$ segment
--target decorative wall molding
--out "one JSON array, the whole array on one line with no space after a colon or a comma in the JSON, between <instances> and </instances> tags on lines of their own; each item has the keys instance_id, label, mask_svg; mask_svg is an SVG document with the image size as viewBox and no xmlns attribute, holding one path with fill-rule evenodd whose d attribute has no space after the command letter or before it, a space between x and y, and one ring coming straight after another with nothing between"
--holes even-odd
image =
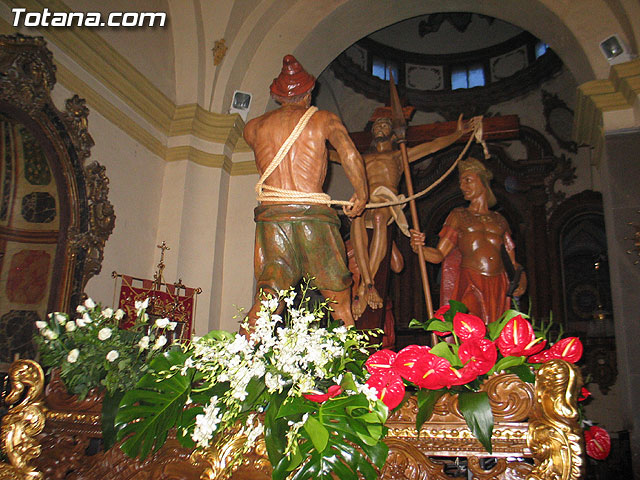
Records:
<instances>
[{"instance_id":1,"label":"decorative wall molding","mask_svg":"<svg viewBox=\"0 0 640 480\"><path fill-rule=\"evenodd\" d=\"M237 152L250 152L251 150L242 137L244 123L238 114L221 114L208 111L196 104L176 105L169 99L130 63L97 34L88 29L74 28L70 29L42 28L47 40L53 43L147 122L159 131L153 133L94 89L62 63L56 62L59 83L83 97L92 108L152 153L166 161L185 159L211 168L222 168L234 175L255 173L244 165L234 168L230 156ZM191 148L168 147L171 137L190 135L202 140L223 145L223 149L229 155L212 154ZM46 7L53 11L70 12L70 8L60 0L4 0L9 7L17 7L40 12ZM17 30L5 20L0 18L1 31L16 34Z\"/></svg>"},{"instance_id":2,"label":"decorative wall molding","mask_svg":"<svg viewBox=\"0 0 640 480\"><path fill-rule=\"evenodd\" d=\"M218 168L223 168L230 172L231 166L224 166L231 163L223 154L218 154L208 153L188 145L185 146L181 146L168 148L165 160L169 162L184 160L188 160L199 165Z\"/></svg>"},{"instance_id":3,"label":"decorative wall molding","mask_svg":"<svg viewBox=\"0 0 640 480\"><path fill-rule=\"evenodd\" d=\"M114 49L101 37L90 28L71 28L39 27L46 38L56 44L79 65L86 70L152 124L165 132L169 129L175 107L174 103L169 99L127 60ZM30 11L42 12L45 7L51 11L66 12L72 11L62 0L3 0L11 7L25 8Z\"/></svg>"},{"instance_id":4,"label":"decorative wall molding","mask_svg":"<svg viewBox=\"0 0 640 480\"><path fill-rule=\"evenodd\" d=\"M605 134L610 131L640 127L640 59L636 59L629 62L613 66L608 79L586 82L578 87L575 116L572 136L579 145L587 144L593 147L592 164L599 165L603 151ZM616 115L609 115L610 111Z\"/></svg>"},{"instance_id":5,"label":"decorative wall molding","mask_svg":"<svg viewBox=\"0 0 640 480\"><path fill-rule=\"evenodd\" d=\"M239 115L220 114L208 111L196 104L176 106L168 133L170 137L182 135L193 135L203 140L213 142L226 144L230 138L236 141L241 135L244 123Z\"/></svg>"}]
</instances>

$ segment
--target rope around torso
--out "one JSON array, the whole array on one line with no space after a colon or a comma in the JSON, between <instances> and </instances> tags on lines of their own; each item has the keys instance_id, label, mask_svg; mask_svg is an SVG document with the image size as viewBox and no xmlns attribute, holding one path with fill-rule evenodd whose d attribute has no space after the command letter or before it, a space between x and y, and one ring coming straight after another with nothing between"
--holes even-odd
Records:
<instances>
[{"instance_id":1,"label":"rope around torso","mask_svg":"<svg viewBox=\"0 0 640 480\"><path fill-rule=\"evenodd\" d=\"M342 206L352 206L355 202L340 200L332 200L328 194L317 192L303 192L266 185L263 183L280 164L306 126L312 115L317 111L317 107L310 107L301 118L296 126L287 139L280 148L271 162L260 178L255 188L258 201L292 201L306 203ZM369 209L386 207L405 204L424 196L442 182L455 168L466 153L474 139L483 146L485 159L489 158L488 148L483 138L483 130L481 119L476 124L473 132L462 151L454 162L440 178L423 190L408 197L400 198L396 201L367 203L365 207Z\"/></svg>"}]
</instances>

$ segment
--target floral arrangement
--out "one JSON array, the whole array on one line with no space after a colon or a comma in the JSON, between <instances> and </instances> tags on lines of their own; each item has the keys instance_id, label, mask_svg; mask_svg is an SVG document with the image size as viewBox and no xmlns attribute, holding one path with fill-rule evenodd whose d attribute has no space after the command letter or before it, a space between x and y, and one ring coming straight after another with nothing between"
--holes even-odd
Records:
<instances>
[{"instance_id":1,"label":"floral arrangement","mask_svg":"<svg viewBox=\"0 0 640 480\"><path fill-rule=\"evenodd\" d=\"M61 378L70 393L77 395L82 400L92 388L104 388L110 394L119 391L123 392L133 388L146 371L148 363L167 343L166 330L173 330L176 324L166 319L159 319L151 327L147 313L148 299L143 302L136 302L137 319L134 326L127 330L120 329L119 325L125 313L120 309L103 308L90 298L76 308L76 317L72 318L66 313L54 312L47 316L48 321L37 321L38 333L33 337L40 354L41 362L45 367L52 368L59 367Z\"/></svg>"},{"instance_id":2,"label":"floral arrangement","mask_svg":"<svg viewBox=\"0 0 640 480\"><path fill-rule=\"evenodd\" d=\"M105 390L102 405L102 423L105 448L109 448L115 441L113 422L120 400L126 391L131 390L146 373L152 360L159 355L168 343L167 332L175 329L176 323L165 318L157 320L151 325L147 313L148 299L135 305L137 314L134 326L126 330L118 328L125 312L120 309L104 308L89 298L77 307L75 318L60 312L49 313L46 321L37 321L38 332L34 336L34 341L38 347L41 363L49 369L60 368L60 377L68 391L83 400L93 388Z\"/></svg>"},{"instance_id":3,"label":"floral arrangement","mask_svg":"<svg viewBox=\"0 0 640 480\"><path fill-rule=\"evenodd\" d=\"M478 317L468 314L465 305L454 301L439 310L429 322L412 321L411 326L435 332L446 339L432 347L411 345L399 351L381 350L371 354L367 334L329 320L330 307L325 302L310 308L308 286L298 295L292 288L264 298L255 325L242 324L248 336L218 330L163 352L167 340L166 331L176 326L166 318L149 325L146 302L136 303L137 321L130 331L117 328L124 313L97 305L90 299L78 307L76 319L60 313L49 314L48 322L39 322L37 340L45 366L61 366L61 377L73 394L86 395L89 389L101 385L110 393L119 392L110 406L111 435L122 441L120 447L130 456L143 458L163 445L171 428L176 428L179 441L186 447L204 450L217 447L232 437L243 440L228 468L240 463L244 454L263 436L275 479L331 478L376 479L387 458L388 448L384 441L389 411L399 407L409 394L417 391L418 409L416 424L418 431L431 416L436 402L445 393L458 394L458 404L468 426L489 453L494 420L486 393L479 390L484 379L497 372L508 371L531 383L535 380L534 371L541 363L557 358L576 363L584 350L578 337L548 339L550 326L535 328L526 315L510 309L499 320L487 326ZM594 426L586 432L587 449L602 457L608 449L606 437Z\"/></svg>"},{"instance_id":4,"label":"floral arrangement","mask_svg":"<svg viewBox=\"0 0 640 480\"><path fill-rule=\"evenodd\" d=\"M310 308L307 288L303 288L301 301L296 302L296 292L290 289L264 297L255 326L243 325L249 336L216 330L152 361L149 372L122 400L116 419L119 438L124 440L121 447L128 455L143 457L163 444L170 429L177 426L179 440L185 446L206 449L233 435L244 435L243 447L236 450L235 464L239 463L243 454L263 435L274 479L319 477L330 478L332 474L343 479L376 478L387 457L388 449L384 442L388 407L378 397L378 391L366 382L368 375L364 367L368 355L366 334L329 321L327 303ZM287 305L283 315L277 313L281 304Z\"/></svg>"},{"instance_id":5,"label":"floral arrangement","mask_svg":"<svg viewBox=\"0 0 640 480\"><path fill-rule=\"evenodd\" d=\"M536 332L527 315L514 310L507 310L499 320L486 325L479 317L469 314L464 304L451 300L448 305L441 307L430 322L424 323L413 320L409 326L435 332L439 336L448 337L449 341L438 342L433 348L412 345L396 353L386 350L378 351L367 362L373 374L369 384L381 385L394 390L396 401L404 394L404 381L419 387L418 402L417 428L420 429L425 420L429 418L437 400L446 392L458 394L460 409L470 429L488 452L492 453L491 442L493 418L487 394L478 390L482 381L494 373L504 371L516 374L524 381L533 383L535 379L533 371L540 364L553 359L561 359L575 364L582 356L583 347L579 337L560 338L546 350L551 324Z\"/></svg>"}]
</instances>

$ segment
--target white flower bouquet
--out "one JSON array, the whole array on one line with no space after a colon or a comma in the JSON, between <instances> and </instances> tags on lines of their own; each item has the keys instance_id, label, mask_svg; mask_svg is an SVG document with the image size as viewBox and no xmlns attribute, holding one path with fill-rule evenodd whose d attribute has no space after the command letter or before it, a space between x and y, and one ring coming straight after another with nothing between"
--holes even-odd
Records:
<instances>
[{"instance_id":1,"label":"white flower bouquet","mask_svg":"<svg viewBox=\"0 0 640 480\"><path fill-rule=\"evenodd\" d=\"M119 439L124 439L121 447L128 455L144 457L164 443L169 429L177 426L179 439L184 446L202 449L211 448L239 429L245 438L244 447L237 451L236 462L240 462L244 453L256 445L258 437L263 435L275 478L323 478L332 472L341 478L377 478L376 467L382 468L389 450L382 440L386 433L387 408L373 389L366 385L365 361L368 357L366 334L329 321L328 307L324 302L311 311L308 306L307 290L303 289L301 303L296 307L296 293L292 290L281 291L276 297L265 296L255 327L243 326L250 333L247 337L220 331L214 331L154 360L147 375L141 379L137 388L124 395L116 419ZM287 307L283 315L276 313L283 303Z\"/></svg>"},{"instance_id":2,"label":"white flower bouquet","mask_svg":"<svg viewBox=\"0 0 640 480\"><path fill-rule=\"evenodd\" d=\"M167 319L160 319L151 325L146 311L148 300L136 304L137 318L133 328L126 330L118 328L125 313L119 309L103 308L90 298L76 308L76 315L72 318L68 314L57 312L49 314L46 321L36 321L38 331L33 338L38 347L41 363L48 368L59 368L61 378L69 392L83 399L92 388L104 388L108 394L130 390L147 371L148 364L167 342L165 331L175 328L175 322L171 322Z\"/></svg>"}]
</instances>

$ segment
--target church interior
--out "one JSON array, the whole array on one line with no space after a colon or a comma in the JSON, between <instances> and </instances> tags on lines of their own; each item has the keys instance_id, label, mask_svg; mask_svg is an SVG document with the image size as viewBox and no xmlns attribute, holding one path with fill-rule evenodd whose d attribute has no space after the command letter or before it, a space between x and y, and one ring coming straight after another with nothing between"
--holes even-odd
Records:
<instances>
[{"instance_id":1,"label":"church interior","mask_svg":"<svg viewBox=\"0 0 640 480\"><path fill-rule=\"evenodd\" d=\"M13 118L23 118L2 100L3 153L0 168L0 365L4 372L15 357L33 358L35 323L53 311L72 311L84 295L116 309L117 284L126 275L150 280L158 275L198 290L192 334L200 336L215 328L237 332L240 318L252 305L254 293L254 187L259 177L252 150L242 136L246 122L276 108L268 87L281 70L283 56L291 54L317 79L312 103L339 116L361 153L368 151L373 112L389 104L389 76L392 71L403 106L413 107L407 133L409 147L451 132L459 116L484 118L493 190L499 212L510 224L517 260L527 274L528 288L519 306L537 320L553 321L567 334L579 336L586 348L580 367L593 399L585 406L585 416L611 433L613 449L606 468L593 463L587 479L640 471L640 345L633 340L640 337L640 191L636 183L640 177L640 3L634 0L389 1L347 0L320 2L309 0L153 0L94 2L83 0L0 0L0 34L43 38L55 69L46 84L54 106L66 115L79 137L65 144L24 120L21 150L41 160L16 164L19 155L7 148ZM408 328L412 319L427 319L418 261L407 237L394 227L389 234L404 258L404 269L395 274L384 260L377 280L385 308L364 312L359 325L383 328L393 349L430 339ZM16 7L31 12L156 12L166 12L167 25L135 27L43 27L13 26ZM433 247L449 211L466 204L454 172L416 202L420 227ZM459 142L410 165L414 188L418 192L432 185L453 164L465 144ZM331 162L324 190L334 199L347 200L354 191L340 165ZM441 267L428 264L431 293L438 307ZM0 59L9 57L13 44L0 39ZM78 174L78 165L91 165L81 183L68 179ZM63 149L76 170L55 164ZM343 237L349 237L349 219L341 214ZM482 147L476 144L468 154L481 159ZM12 173L11 168L25 171L24 179ZM3 72L0 87L12 80Z\"/></svg>"}]
</instances>

